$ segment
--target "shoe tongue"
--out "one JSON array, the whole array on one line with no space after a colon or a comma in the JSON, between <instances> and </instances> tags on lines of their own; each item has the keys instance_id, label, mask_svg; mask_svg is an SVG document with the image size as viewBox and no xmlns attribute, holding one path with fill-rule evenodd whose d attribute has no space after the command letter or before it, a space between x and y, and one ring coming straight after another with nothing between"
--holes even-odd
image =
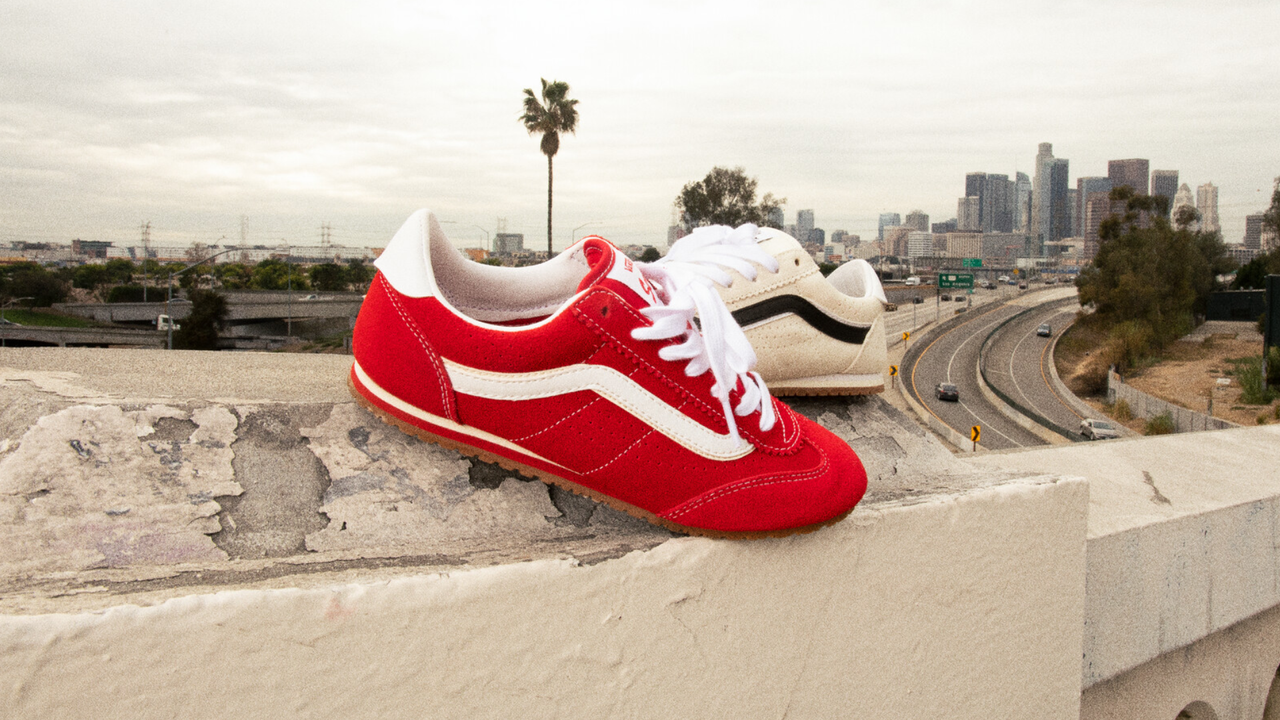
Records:
<instances>
[{"instance_id":1,"label":"shoe tongue","mask_svg":"<svg viewBox=\"0 0 1280 720\"><path fill-rule=\"evenodd\" d=\"M590 270L577 287L579 291L598 285L610 289L636 308L642 308L660 304L656 294L650 282L641 274L633 261L605 239L593 236L586 239L583 252Z\"/></svg>"}]
</instances>

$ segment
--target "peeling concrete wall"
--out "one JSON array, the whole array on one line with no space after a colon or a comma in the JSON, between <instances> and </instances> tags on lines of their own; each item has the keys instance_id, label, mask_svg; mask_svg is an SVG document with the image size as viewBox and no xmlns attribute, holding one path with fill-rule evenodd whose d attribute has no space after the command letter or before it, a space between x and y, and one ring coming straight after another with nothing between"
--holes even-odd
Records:
<instances>
[{"instance_id":1,"label":"peeling concrete wall","mask_svg":"<svg viewBox=\"0 0 1280 720\"><path fill-rule=\"evenodd\" d=\"M211 717L328 716L382 718L831 717L1077 718L1086 487L1080 480L1012 484L855 512L847 521L812 535L748 543L685 538L589 567L570 560L544 560L484 569L306 590L243 590L178 598L149 608L121 606L93 614L0 617L0 713L15 717Z\"/></svg>"}]
</instances>

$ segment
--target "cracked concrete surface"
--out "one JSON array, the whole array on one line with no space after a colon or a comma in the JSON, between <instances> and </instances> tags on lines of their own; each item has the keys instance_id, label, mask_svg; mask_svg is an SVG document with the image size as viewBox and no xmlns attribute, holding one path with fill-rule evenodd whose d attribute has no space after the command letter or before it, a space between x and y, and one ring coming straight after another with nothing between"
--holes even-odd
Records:
<instances>
[{"instance_id":1,"label":"cracked concrete surface","mask_svg":"<svg viewBox=\"0 0 1280 720\"><path fill-rule=\"evenodd\" d=\"M349 357L243 353L165 353L161 351L8 349L0 363L0 532L6 551L0 559L0 606L11 612L87 609L128 601L146 605L200 588L294 586L394 574L406 567L434 570L568 557L585 566L659 545L674 535L587 499L415 439L379 421L350 400L344 388ZM797 400L795 408L839 434L857 450L869 473L870 491L853 520L881 505L917 502L931 495L992 484L993 474L975 472L951 456L939 442L879 398Z\"/></svg>"}]
</instances>

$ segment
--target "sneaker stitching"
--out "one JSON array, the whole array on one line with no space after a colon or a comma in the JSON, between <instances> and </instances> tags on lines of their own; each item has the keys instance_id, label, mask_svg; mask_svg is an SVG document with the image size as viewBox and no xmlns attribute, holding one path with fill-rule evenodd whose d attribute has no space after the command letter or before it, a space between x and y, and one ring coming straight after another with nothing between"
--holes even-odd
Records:
<instances>
[{"instance_id":1,"label":"sneaker stitching","mask_svg":"<svg viewBox=\"0 0 1280 720\"><path fill-rule=\"evenodd\" d=\"M458 420L457 414L447 389L449 385L448 375L438 355L422 334L418 325L407 312L401 303L396 293L384 276L379 275L387 296L405 324L419 342L435 370L440 389L442 404L446 417L454 421Z\"/></svg>"},{"instance_id":2,"label":"sneaker stitching","mask_svg":"<svg viewBox=\"0 0 1280 720\"><path fill-rule=\"evenodd\" d=\"M709 417L717 417L717 413L708 404L668 378L659 370L624 344L613 334L575 307L575 316L597 332L607 337L610 344L636 362L641 364L670 387L677 390L688 401L692 401ZM756 447L770 454L789 454L796 450L794 443L799 434L797 424L795 433L787 437L785 420L781 445L774 445L765 441L752 431L740 427L738 432L751 440ZM626 303L620 303L621 307L632 314L635 319L642 320L642 316ZM786 413L775 413L784 417Z\"/></svg>"},{"instance_id":3,"label":"sneaker stitching","mask_svg":"<svg viewBox=\"0 0 1280 720\"><path fill-rule=\"evenodd\" d=\"M653 428L650 429L621 451L614 457L604 464L592 469L580 471L583 475L589 475L600 471L619 460L633 448L648 437L656 432Z\"/></svg>"},{"instance_id":4,"label":"sneaker stitching","mask_svg":"<svg viewBox=\"0 0 1280 720\"><path fill-rule=\"evenodd\" d=\"M566 415L559 420L543 429L527 435L519 437L510 438L511 441L519 443L533 438L545 433L555 428L603 399L603 398L597 395L595 399Z\"/></svg>"},{"instance_id":5,"label":"sneaker stitching","mask_svg":"<svg viewBox=\"0 0 1280 720\"><path fill-rule=\"evenodd\" d=\"M680 508L661 514L665 518L674 520L704 505L740 491L779 484L806 481L822 475L828 468L828 459L820 447L813 445L822 459L818 467L812 471L798 475L790 476L772 476L747 480L720 487Z\"/></svg>"}]
</instances>

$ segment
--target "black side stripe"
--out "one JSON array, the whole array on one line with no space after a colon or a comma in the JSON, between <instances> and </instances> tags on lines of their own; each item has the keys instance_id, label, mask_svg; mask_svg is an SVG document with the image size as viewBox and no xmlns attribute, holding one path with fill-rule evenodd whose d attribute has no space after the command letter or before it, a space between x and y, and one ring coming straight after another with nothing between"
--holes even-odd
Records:
<instances>
[{"instance_id":1,"label":"black side stripe","mask_svg":"<svg viewBox=\"0 0 1280 720\"><path fill-rule=\"evenodd\" d=\"M743 327L768 319L788 313L795 314L815 329L833 339L850 344L862 344L870 328L848 325L832 318L824 313L803 297L792 295L779 295L734 311L732 315L739 325Z\"/></svg>"}]
</instances>

